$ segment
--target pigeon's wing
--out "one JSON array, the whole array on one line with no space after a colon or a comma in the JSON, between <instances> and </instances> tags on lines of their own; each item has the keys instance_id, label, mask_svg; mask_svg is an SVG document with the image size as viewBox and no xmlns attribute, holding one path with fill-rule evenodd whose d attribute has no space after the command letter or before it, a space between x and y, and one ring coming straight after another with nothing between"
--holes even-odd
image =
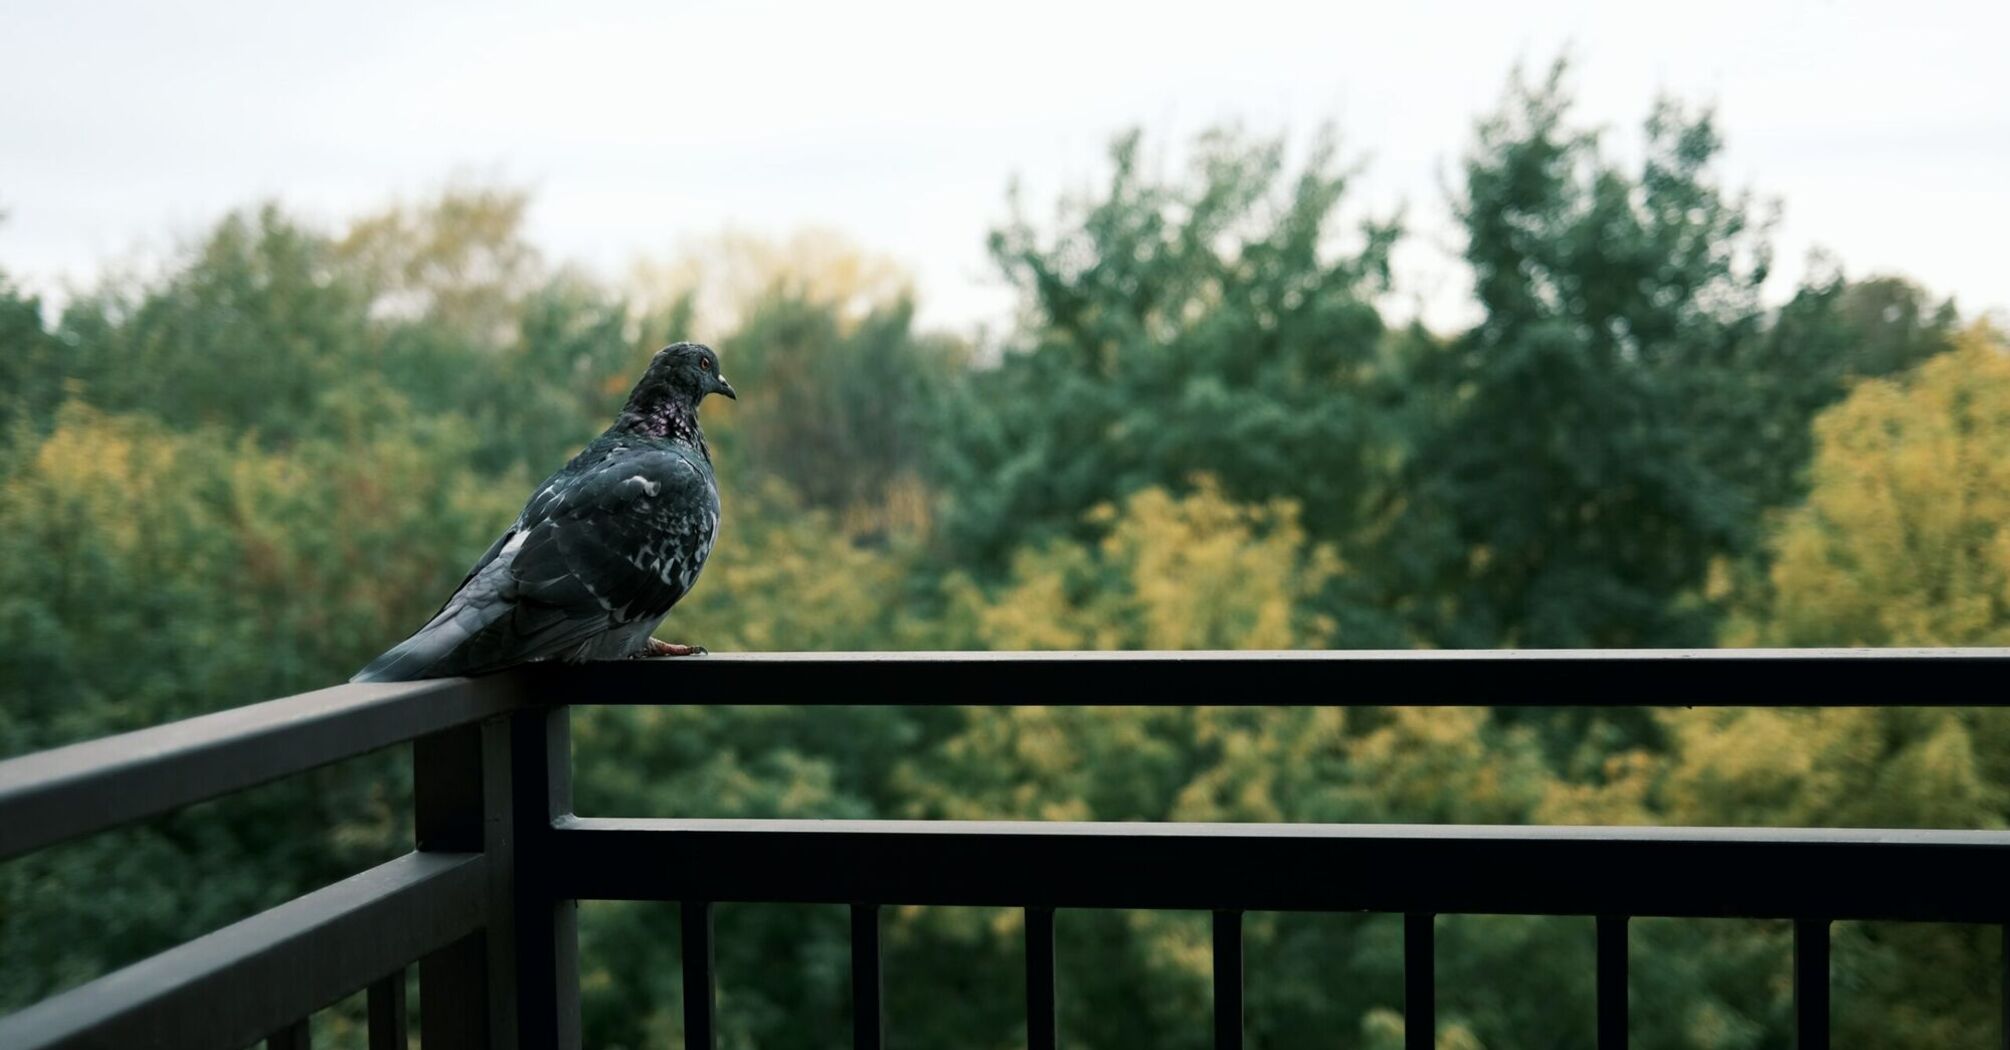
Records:
<instances>
[{"instance_id":1,"label":"pigeon's wing","mask_svg":"<svg viewBox=\"0 0 2010 1050\"><path fill-rule=\"evenodd\" d=\"M693 586L715 540L719 506L709 467L702 459L678 450L650 450L618 454L559 494L543 521L531 530L511 566L519 597L515 633L532 638L552 629L550 611L564 610L567 618L590 614L612 628L661 618ZM544 655L562 655L555 648Z\"/></svg>"},{"instance_id":2,"label":"pigeon's wing","mask_svg":"<svg viewBox=\"0 0 2010 1050\"><path fill-rule=\"evenodd\" d=\"M607 631L661 618L694 583L715 538L719 509L708 463L677 450L617 449L554 478L539 490L511 530L500 537L433 619L411 638L378 658L352 680L371 681L481 673L524 662L573 655Z\"/></svg>"}]
</instances>

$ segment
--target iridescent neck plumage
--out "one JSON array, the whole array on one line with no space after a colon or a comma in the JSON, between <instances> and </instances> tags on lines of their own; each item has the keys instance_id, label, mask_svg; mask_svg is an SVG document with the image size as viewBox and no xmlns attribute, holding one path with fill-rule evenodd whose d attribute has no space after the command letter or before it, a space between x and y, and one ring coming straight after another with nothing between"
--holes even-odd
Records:
<instances>
[{"instance_id":1,"label":"iridescent neck plumage","mask_svg":"<svg viewBox=\"0 0 2010 1050\"><path fill-rule=\"evenodd\" d=\"M704 450L704 443L697 417L696 406L679 397L671 396L644 402L631 402L616 420L613 429L661 440L682 441Z\"/></svg>"}]
</instances>

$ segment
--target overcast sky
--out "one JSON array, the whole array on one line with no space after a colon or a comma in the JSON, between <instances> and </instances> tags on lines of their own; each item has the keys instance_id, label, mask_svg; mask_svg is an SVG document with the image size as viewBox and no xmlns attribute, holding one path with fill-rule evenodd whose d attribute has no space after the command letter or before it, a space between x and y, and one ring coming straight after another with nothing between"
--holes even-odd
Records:
<instances>
[{"instance_id":1,"label":"overcast sky","mask_svg":"<svg viewBox=\"0 0 2010 1050\"><path fill-rule=\"evenodd\" d=\"M1970 309L2010 307L2010 2L1740 0L1736 2L1485 2L1052 4L378 4L0 1L0 267L39 292L90 281L105 263L170 248L234 206L275 196L313 219L333 222L396 196L425 194L458 174L532 189L534 237L550 253L619 277L632 261L728 226L780 234L809 223L841 229L916 274L928 322L960 326L1004 317L1012 300L989 273L982 242L1016 174L1040 216L1055 192L1099 178L1109 135L1131 124L1172 143L1225 118L1301 136L1329 120L1368 167L1350 206L1357 215L1404 206L1419 235L1398 259L1404 294L1393 306L1446 326L1463 318L1464 293L1442 189L1478 115L1494 105L1516 60L1539 68L1568 47L1583 118L1615 129L1615 147L1637 146L1637 127L1656 92L1717 103L1728 140L1723 172L1785 205L1779 245L1790 278L1811 246L1829 249L1852 273L1903 272Z\"/></svg>"}]
</instances>

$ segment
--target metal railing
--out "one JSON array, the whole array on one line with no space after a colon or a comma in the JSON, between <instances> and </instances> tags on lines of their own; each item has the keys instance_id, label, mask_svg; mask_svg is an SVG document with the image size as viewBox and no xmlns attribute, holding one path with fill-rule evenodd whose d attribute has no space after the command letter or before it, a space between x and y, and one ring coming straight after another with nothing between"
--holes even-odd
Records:
<instances>
[{"instance_id":1,"label":"metal railing","mask_svg":"<svg viewBox=\"0 0 2010 1050\"><path fill-rule=\"evenodd\" d=\"M1597 1037L1601 1049L1627 1045L1627 920L1639 916L1776 918L1793 921L1795 1018L1801 1047L1828 1045L1830 923L1845 918L2002 924L2010 919L2010 832L1969 831L936 821L707 820L582 817L571 813L569 706L589 704L874 705L1601 706L2005 706L2010 650L915 654L775 654L524 669L492 678L329 689L0 762L0 860L403 742L413 743L416 851L0 1019L0 1048L306 1046L311 1013L366 988L372 1048L406 1046L405 968L419 966L422 1039L429 1050L579 1046L576 901L600 898L681 902L687 1047L713 1046L712 905L725 901L850 904L855 1046L879 1048L884 1030L878 912L885 905L986 905L1025 908L1028 1045L1055 1046L1054 910L1083 908L1186 908L1213 912L1215 1045L1242 1046L1242 914L1247 911L1369 911L1404 915L1406 1043L1416 1049L1434 1043L1434 916L1461 912L1595 916Z\"/></svg>"}]
</instances>

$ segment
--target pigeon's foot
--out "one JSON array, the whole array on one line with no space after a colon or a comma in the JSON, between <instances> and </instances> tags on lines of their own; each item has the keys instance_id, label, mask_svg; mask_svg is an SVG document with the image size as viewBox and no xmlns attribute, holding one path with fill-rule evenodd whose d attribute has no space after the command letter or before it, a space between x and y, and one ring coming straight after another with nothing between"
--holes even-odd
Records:
<instances>
[{"instance_id":1,"label":"pigeon's foot","mask_svg":"<svg viewBox=\"0 0 2010 1050\"><path fill-rule=\"evenodd\" d=\"M708 650L701 646L694 646L665 642L651 637L644 650L636 655L643 657L675 657L708 655Z\"/></svg>"}]
</instances>

